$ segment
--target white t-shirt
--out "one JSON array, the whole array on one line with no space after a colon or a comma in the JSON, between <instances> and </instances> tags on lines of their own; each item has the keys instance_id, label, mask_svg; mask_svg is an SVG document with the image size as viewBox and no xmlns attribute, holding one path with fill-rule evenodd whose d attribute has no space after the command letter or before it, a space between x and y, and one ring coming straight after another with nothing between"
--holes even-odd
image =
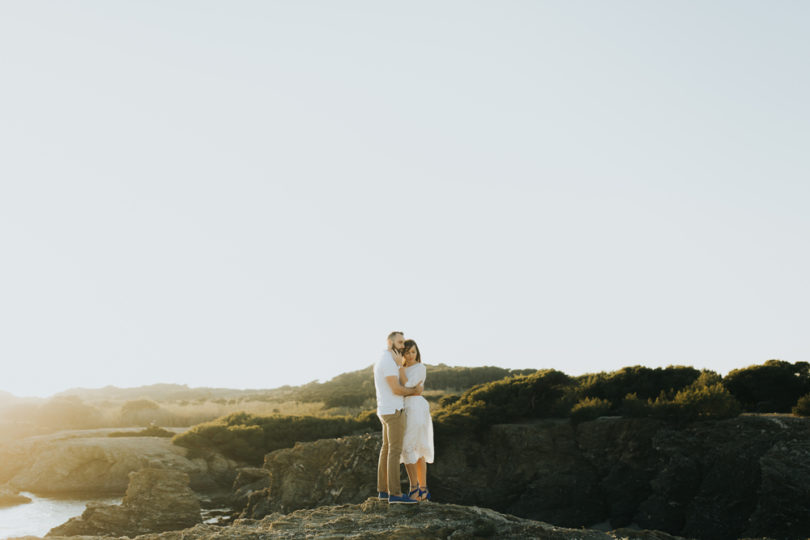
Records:
<instances>
[{"instance_id":1,"label":"white t-shirt","mask_svg":"<svg viewBox=\"0 0 810 540\"><path fill-rule=\"evenodd\" d=\"M399 373L399 369L390 351L385 350L374 367L374 376L377 404L377 415L384 415L393 414L398 410L404 408L404 397L394 394L385 377L394 376L398 378Z\"/></svg>"}]
</instances>

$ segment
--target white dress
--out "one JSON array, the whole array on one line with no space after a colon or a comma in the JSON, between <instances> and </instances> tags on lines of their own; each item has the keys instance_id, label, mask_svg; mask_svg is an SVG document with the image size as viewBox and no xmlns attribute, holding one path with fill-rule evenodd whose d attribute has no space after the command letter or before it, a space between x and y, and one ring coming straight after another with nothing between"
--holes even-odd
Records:
<instances>
[{"instance_id":1,"label":"white dress","mask_svg":"<svg viewBox=\"0 0 810 540\"><path fill-rule=\"evenodd\" d=\"M406 424L400 463L416 463L420 457L424 457L427 463L433 463L434 455L433 428L429 404L423 396L406 396L405 401ZM423 363L417 363L405 369L407 380L404 386L409 387L416 387L420 382L424 384L426 376L426 369Z\"/></svg>"}]
</instances>

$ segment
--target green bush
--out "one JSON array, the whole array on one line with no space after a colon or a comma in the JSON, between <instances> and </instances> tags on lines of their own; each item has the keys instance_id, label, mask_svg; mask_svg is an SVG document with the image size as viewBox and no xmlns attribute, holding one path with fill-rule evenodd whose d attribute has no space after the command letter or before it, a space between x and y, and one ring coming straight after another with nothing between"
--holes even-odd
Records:
<instances>
[{"instance_id":1,"label":"green bush","mask_svg":"<svg viewBox=\"0 0 810 540\"><path fill-rule=\"evenodd\" d=\"M469 389L475 386L492 382L516 375L528 375L537 371L533 369L513 370L493 366L473 367L453 367L440 364L428 366L427 386L431 389L451 389L462 390Z\"/></svg>"},{"instance_id":2,"label":"green bush","mask_svg":"<svg viewBox=\"0 0 810 540\"><path fill-rule=\"evenodd\" d=\"M627 393L635 393L641 400L654 399L662 392L676 392L694 383L702 373L693 367L677 366L669 366L665 368L650 368L642 366L632 366L623 368L614 372L583 375L578 380L581 396L605 399L609 401L613 409L618 409Z\"/></svg>"},{"instance_id":3,"label":"green bush","mask_svg":"<svg viewBox=\"0 0 810 540\"><path fill-rule=\"evenodd\" d=\"M355 433L379 429L379 423L368 412L356 418L341 417L283 416L257 416L245 413L235 413L196 426L181 434L176 435L173 440L174 444L188 448L196 453L206 449L215 450L230 458L257 465L261 463L265 454L278 449L292 447L295 443L343 436Z\"/></svg>"},{"instance_id":4,"label":"green bush","mask_svg":"<svg viewBox=\"0 0 810 540\"><path fill-rule=\"evenodd\" d=\"M635 393L631 393L626 395L622 401L619 411L622 416L634 418L645 417L650 416L650 407L647 401L639 399L638 395Z\"/></svg>"},{"instance_id":5,"label":"green bush","mask_svg":"<svg viewBox=\"0 0 810 540\"><path fill-rule=\"evenodd\" d=\"M600 398L583 398L573 406L570 412L570 417L573 423L580 423L584 421L591 420L607 415L611 408L611 404L608 400Z\"/></svg>"},{"instance_id":6,"label":"green bush","mask_svg":"<svg viewBox=\"0 0 810 540\"><path fill-rule=\"evenodd\" d=\"M459 399L438 410L434 416L434 421L440 434L449 434L462 430L471 430L480 431L493 424L510 422L515 420L566 416L573 404L570 399L564 399L571 394L567 391L573 380L568 375L555 370L544 370L528 375L519 375L477 386L463 393Z\"/></svg>"},{"instance_id":7,"label":"green bush","mask_svg":"<svg viewBox=\"0 0 810 540\"><path fill-rule=\"evenodd\" d=\"M442 396L439 400L439 407L446 407L458 401L462 397L458 394L450 394Z\"/></svg>"},{"instance_id":8,"label":"green bush","mask_svg":"<svg viewBox=\"0 0 810 540\"><path fill-rule=\"evenodd\" d=\"M810 416L810 394L806 394L798 399L797 403L792 409L792 414L800 416Z\"/></svg>"},{"instance_id":9,"label":"green bush","mask_svg":"<svg viewBox=\"0 0 810 540\"><path fill-rule=\"evenodd\" d=\"M657 417L685 421L689 421L697 419L719 419L735 417L740 414L742 407L730 392L720 382L707 386L693 385L676 393L672 399L668 399L666 395L659 396L654 402L650 403L651 414Z\"/></svg>"},{"instance_id":10,"label":"green bush","mask_svg":"<svg viewBox=\"0 0 810 540\"><path fill-rule=\"evenodd\" d=\"M789 412L800 397L810 392L810 365L806 362L798 362L794 364L779 360L769 360L762 365L756 365L731 371L723 380L723 384L741 404L746 411L753 412Z\"/></svg>"}]
</instances>

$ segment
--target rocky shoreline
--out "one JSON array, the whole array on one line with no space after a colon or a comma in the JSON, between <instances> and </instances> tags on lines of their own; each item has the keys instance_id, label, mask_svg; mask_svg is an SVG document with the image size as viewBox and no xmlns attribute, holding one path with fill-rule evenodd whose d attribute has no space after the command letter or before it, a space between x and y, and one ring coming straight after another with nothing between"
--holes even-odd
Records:
<instances>
[{"instance_id":1,"label":"rocky shoreline","mask_svg":"<svg viewBox=\"0 0 810 540\"><path fill-rule=\"evenodd\" d=\"M182 471L189 476L192 489L201 492L211 492L230 489L239 468L246 465L226 458L214 451L192 457L186 449L172 444L168 437L107 437L108 433L116 430L102 430L70 431L28 438L4 445L0 450L0 488L14 493L26 491L45 496L57 496L86 494L99 495L123 495L129 483L129 473L147 468L153 468Z\"/></svg>"},{"instance_id":2,"label":"rocky shoreline","mask_svg":"<svg viewBox=\"0 0 810 540\"><path fill-rule=\"evenodd\" d=\"M459 520L455 530L427 527L427 533L416 533L396 517L403 511L366 498L374 492L380 434L368 434L303 443L267 454L262 467L249 467L214 456L188 458L185 449L169 447L168 442L127 440L129 448L121 453L100 451L118 447L92 437L53 440L52 447L28 446L34 470L11 470L11 488L52 474L57 486L91 485L90 475L102 464L145 450L146 459L124 461L135 470L125 473L130 487L122 506L94 505L80 518L53 530L48 537L146 534L146 538L254 538L270 532L281 538L320 533L299 519L322 523L324 538L346 518L366 525L352 533L356 538L375 538L395 532L423 538L487 536L480 533L492 530L495 536L555 538L558 530L568 538L663 538L686 537L713 540L740 538L808 538L810 530L810 419L780 415L745 415L734 419L677 425L650 419L604 418L575 425L564 419L494 426L482 435L467 434L437 441L436 463L427 468L430 487L438 504L418 505L419 516L439 520ZM233 506L236 512L221 521L224 526L201 523L200 500L208 507ZM160 512L175 507L189 507L188 521L174 522ZM120 469L110 466L103 470L112 477L97 479L95 486L108 486L113 478L120 482ZM471 510L488 515L480 529L470 530ZM55 450L67 451L62 468L53 457ZM138 521L154 524L140 529L125 528ZM190 526L181 533L160 532ZM581 528L597 526L610 532Z\"/></svg>"}]
</instances>

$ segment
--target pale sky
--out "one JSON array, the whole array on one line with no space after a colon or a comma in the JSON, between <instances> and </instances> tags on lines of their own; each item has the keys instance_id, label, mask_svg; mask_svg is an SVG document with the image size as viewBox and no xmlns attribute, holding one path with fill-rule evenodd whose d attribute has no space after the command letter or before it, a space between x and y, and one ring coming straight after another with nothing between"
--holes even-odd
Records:
<instances>
[{"instance_id":1,"label":"pale sky","mask_svg":"<svg viewBox=\"0 0 810 540\"><path fill-rule=\"evenodd\" d=\"M0 0L0 388L20 396L46 396L71 387L134 386L159 382L237 388L269 388L324 379L374 363L390 330L400 329L419 343L426 364L560 369L573 375L640 364L652 367L679 364L725 371L768 360L810 361L810 105L810 3L798 1L434 1L70 1Z\"/></svg>"}]
</instances>

